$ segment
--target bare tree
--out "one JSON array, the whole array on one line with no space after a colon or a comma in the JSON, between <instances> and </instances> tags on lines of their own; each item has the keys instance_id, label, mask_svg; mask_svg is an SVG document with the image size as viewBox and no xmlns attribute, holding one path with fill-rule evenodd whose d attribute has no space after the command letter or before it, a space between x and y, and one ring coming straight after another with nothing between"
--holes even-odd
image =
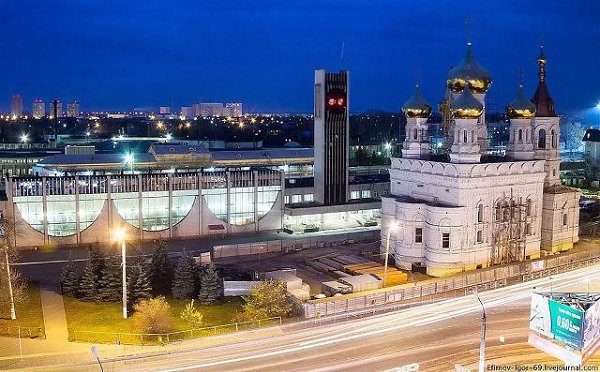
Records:
<instances>
[{"instance_id":1,"label":"bare tree","mask_svg":"<svg viewBox=\"0 0 600 372\"><path fill-rule=\"evenodd\" d=\"M0 251L1 255L0 266L0 313L2 317L10 314L11 304L8 275L10 272L10 282L12 285L12 292L15 305L17 306L27 300L26 292L27 282L22 276L20 270L13 264L19 261L20 255L14 244L16 235L20 229L12 218L8 218L4 215L0 220Z\"/></svg>"}]
</instances>

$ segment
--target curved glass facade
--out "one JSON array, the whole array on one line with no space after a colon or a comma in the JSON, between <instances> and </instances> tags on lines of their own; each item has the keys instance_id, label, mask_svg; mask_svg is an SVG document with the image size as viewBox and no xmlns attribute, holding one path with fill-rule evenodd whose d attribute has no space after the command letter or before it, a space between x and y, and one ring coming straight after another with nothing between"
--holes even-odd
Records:
<instances>
[{"instance_id":1,"label":"curved glass facade","mask_svg":"<svg viewBox=\"0 0 600 372\"><path fill-rule=\"evenodd\" d=\"M106 196L104 193L103 198L99 198L98 195L89 194L85 195L79 195L79 209L80 227L81 231L87 229L98 217L102 211L106 200Z\"/></svg>"},{"instance_id":2,"label":"curved glass facade","mask_svg":"<svg viewBox=\"0 0 600 372\"><path fill-rule=\"evenodd\" d=\"M254 223L269 212L272 208L282 188L281 183L281 174L277 171L244 171L240 172L216 172L203 176L202 189L202 195L209 209L222 221L235 225L246 225Z\"/></svg>"},{"instance_id":3,"label":"curved glass facade","mask_svg":"<svg viewBox=\"0 0 600 372\"><path fill-rule=\"evenodd\" d=\"M280 171L257 171L213 172L166 175L162 174L136 175L114 175L79 177L42 177L14 178L11 190L12 199L24 221L38 232L58 237L69 236L77 234L79 216L79 232L83 231L92 225L101 214L106 202L110 199L119 215L132 226L148 231L164 231L184 220L192 210L200 190L208 208L222 221L236 225L245 225L253 223L267 214L273 207L282 189Z\"/></svg>"},{"instance_id":4,"label":"curved glass facade","mask_svg":"<svg viewBox=\"0 0 600 372\"><path fill-rule=\"evenodd\" d=\"M33 228L38 231L42 233L44 232L44 225L43 202L41 196L25 196L19 199L15 204L22 218Z\"/></svg>"},{"instance_id":5,"label":"curved glass facade","mask_svg":"<svg viewBox=\"0 0 600 372\"><path fill-rule=\"evenodd\" d=\"M160 192L143 192L141 204L142 206L142 229L146 231L161 231L169 229L170 225L169 220L169 195L165 190ZM134 227L140 228L139 213L139 193L128 193L124 194L115 195L114 199L114 203L119 215ZM172 198L173 205L172 209L173 227L180 222L186 217L192 208L196 199L196 195L178 195L174 192Z\"/></svg>"}]
</instances>

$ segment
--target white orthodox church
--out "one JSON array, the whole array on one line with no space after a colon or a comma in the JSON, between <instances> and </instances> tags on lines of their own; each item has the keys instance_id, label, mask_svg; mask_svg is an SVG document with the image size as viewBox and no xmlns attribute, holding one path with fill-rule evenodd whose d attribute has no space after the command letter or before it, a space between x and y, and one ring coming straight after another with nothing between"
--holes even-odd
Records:
<instances>
[{"instance_id":1,"label":"white orthodox church","mask_svg":"<svg viewBox=\"0 0 600 372\"><path fill-rule=\"evenodd\" d=\"M428 134L428 120L432 107L422 98L418 84L414 96L402 106L402 110L407 120L406 135L401 157L392 159L390 174L390 195L382 197L382 254L385 250L388 231L390 238L390 254L399 268L425 267L428 274L434 276L444 276L463 271L533 258L571 249L578 240L579 203L580 191L560 185L559 172L559 118L554 111L554 104L546 85L546 68L547 59L542 50L537 62L539 69L539 83L533 98L527 100L521 84L514 100L506 108L510 123L510 137L505 157L487 156L487 131L485 115L485 96L492 82L490 73L475 60L469 41L465 59L448 73L447 86L449 93L451 119L447 137L449 156L431 155Z\"/></svg>"}]
</instances>

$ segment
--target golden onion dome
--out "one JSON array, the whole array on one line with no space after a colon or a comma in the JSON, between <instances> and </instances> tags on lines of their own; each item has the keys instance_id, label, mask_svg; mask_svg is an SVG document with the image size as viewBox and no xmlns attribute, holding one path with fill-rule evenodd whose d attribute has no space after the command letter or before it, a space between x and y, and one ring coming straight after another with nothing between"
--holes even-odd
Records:
<instances>
[{"instance_id":1,"label":"golden onion dome","mask_svg":"<svg viewBox=\"0 0 600 372\"><path fill-rule=\"evenodd\" d=\"M465 119L475 119L479 117L482 113L484 109L482 103L475 98L471 92L469 85L466 85L464 89L457 99L451 104L451 110L453 118Z\"/></svg>"},{"instance_id":2,"label":"golden onion dome","mask_svg":"<svg viewBox=\"0 0 600 372\"><path fill-rule=\"evenodd\" d=\"M520 86L517 95L513 101L506 107L506 112L508 117L512 119L531 118L535 115L536 107L525 95L522 84Z\"/></svg>"},{"instance_id":3,"label":"golden onion dome","mask_svg":"<svg viewBox=\"0 0 600 372\"><path fill-rule=\"evenodd\" d=\"M402 105L402 111L404 115L408 118L428 118L432 111L432 107L425 100L421 95L418 83L416 86L414 95L407 101Z\"/></svg>"},{"instance_id":4,"label":"golden onion dome","mask_svg":"<svg viewBox=\"0 0 600 372\"><path fill-rule=\"evenodd\" d=\"M447 81L447 87L454 93L461 93L468 82L468 85L474 93L486 93L490 88L492 81L492 77L488 70L480 65L473 55L471 45L472 44L468 43L465 57L458 65L449 71Z\"/></svg>"}]
</instances>

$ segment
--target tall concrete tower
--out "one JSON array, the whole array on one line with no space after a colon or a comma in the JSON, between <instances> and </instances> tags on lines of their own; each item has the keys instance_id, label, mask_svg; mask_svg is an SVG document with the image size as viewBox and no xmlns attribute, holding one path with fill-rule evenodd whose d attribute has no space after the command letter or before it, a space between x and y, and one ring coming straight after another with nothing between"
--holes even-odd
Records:
<instances>
[{"instance_id":1,"label":"tall concrete tower","mask_svg":"<svg viewBox=\"0 0 600 372\"><path fill-rule=\"evenodd\" d=\"M326 205L342 204L347 202L349 156L349 71L342 71L334 73L321 69L315 71L315 96L314 119L314 178L315 202Z\"/></svg>"}]
</instances>

